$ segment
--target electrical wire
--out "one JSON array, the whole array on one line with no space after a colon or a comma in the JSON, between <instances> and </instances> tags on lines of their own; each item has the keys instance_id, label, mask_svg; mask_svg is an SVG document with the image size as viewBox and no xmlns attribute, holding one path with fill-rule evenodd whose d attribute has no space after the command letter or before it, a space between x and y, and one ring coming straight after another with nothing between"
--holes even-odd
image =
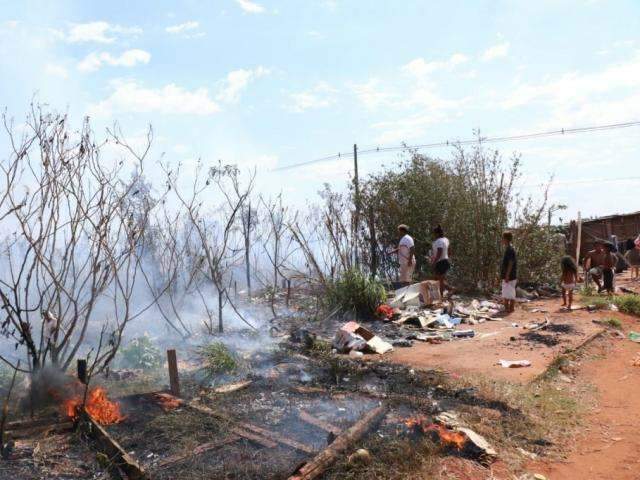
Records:
<instances>
[{"instance_id":1,"label":"electrical wire","mask_svg":"<svg viewBox=\"0 0 640 480\"><path fill-rule=\"evenodd\" d=\"M562 135L611 130L640 126L640 121L632 121L628 122L582 127L571 128L524 134L510 136L482 137L471 139L439 142L411 145L405 145L382 147L378 147L358 150L358 155L361 155L409 150L419 150L442 147L453 146L462 146L476 144L499 143L504 142L526 140ZM302 167L314 164L335 160L342 158L352 158L354 154L352 150L351 152L343 152L307 161L275 168L271 171L283 171Z\"/></svg>"}]
</instances>

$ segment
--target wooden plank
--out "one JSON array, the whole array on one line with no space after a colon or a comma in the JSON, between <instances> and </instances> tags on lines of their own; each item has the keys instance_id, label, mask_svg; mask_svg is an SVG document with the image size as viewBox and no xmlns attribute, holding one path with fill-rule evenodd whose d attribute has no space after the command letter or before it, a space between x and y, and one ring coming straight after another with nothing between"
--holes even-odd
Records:
<instances>
[{"instance_id":1,"label":"wooden plank","mask_svg":"<svg viewBox=\"0 0 640 480\"><path fill-rule=\"evenodd\" d=\"M198 446L191 450L166 457L156 465L156 469L162 469L179 462L202 454L209 451L220 448L224 446L238 441L241 437L236 435L232 435L219 440L205 443Z\"/></svg>"},{"instance_id":2,"label":"wooden plank","mask_svg":"<svg viewBox=\"0 0 640 480\"><path fill-rule=\"evenodd\" d=\"M237 427L232 427L230 430L237 435L266 447L269 448L277 448L277 443L273 442L270 440L260 435L253 433L241 428Z\"/></svg>"},{"instance_id":3,"label":"wooden plank","mask_svg":"<svg viewBox=\"0 0 640 480\"><path fill-rule=\"evenodd\" d=\"M18 439L28 438L36 436L42 436L54 433L61 433L71 431L75 428L75 423L71 421L67 422L61 422L35 426L28 428L23 428L16 430L11 430L5 431L5 435L15 440Z\"/></svg>"},{"instance_id":4,"label":"wooden plank","mask_svg":"<svg viewBox=\"0 0 640 480\"><path fill-rule=\"evenodd\" d=\"M284 436L272 430L267 430L250 423L242 422L238 424L238 425L248 430L265 436L274 440L279 443L310 454L315 452L316 450L312 447L297 441Z\"/></svg>"},{"instance_id":5,"label":"wooden plank","mask_svg":"<svg viewBox=\"0 0 640 480\"><path fill-rule=\"evenodd\" d=\"M342 454L354 443L363 437L367 432L381 421L386 414L386 407L382 405L371 410L367 413L351 427L342 433L325 449L319 453L309 462L297 468L289 480L311 480L318 477Z\"/></svg>"},{"instance_id":6,"label":"wooden plank","mask_svg":"<svg viewBox=\"0 0 640 480\"><path fill-rule=\"evenodd\" d=\"M314 416L305 411L301 410L298 413L299 418L304 421L310 424L320 428L326 431L335 435L339 435L342 431L340 428Z\"/></svg>"},{"instance_id":7,"label":"wooden plank","mask_svg":"<svg viewBox=\"0 0 640 480\"><path fill-rule=\"evenodd\" d=\"M259 444L260 444L268 448L273 448L277 447L277 443L273 442L268 438L266 438L261 435L250 432L243 428L237 426L232 424L230 430L235 434ZM229 418L212 409L194 401L191 401L185 404L191 408L197 411L214 417L225 421L229 421Z\"/></svg>"},{"instance_id":8,"label":"wooden plank","mask_svg":"<svg viewBox=\"0 0 640 480\"><path fill-rule=\"evenodd\" d=\"M272 448L278 445L270 441L273 440L276 442L296 449L306 453L313 453L317 450L310 446L284 436L274 431L265 429L253 424L246 422L236 422L232 420L232 424L235 428L231 430L235 433L251 440L260 439L259 443ZM229 421L228 416L193 401L186 404L190 407L212 416ZM251 437L246 435L249 432L253 433Z\"/></svg>"},{"instance_id":9,"label":"wooden plank","mask_svg":"<svg viewBox=\"0 0 640 480\"><path fill-rule=\"evenodd\" d=\"M170 384L170 388L171 392L174 396L179 397L180 395L180 390L178 369L177 362L177 357L175 349L167 350L167 358L169 374Z\"/></svg>"},{"instance_id":10,"label":"wooden plank","mask_svg":"<svg viewBox=\"0 0 640 480\"><path fill-rule=\"evenodd\" d=\"M101 449L113 462L116 467L127 475L130 480L150 480L150 478L140 464L123 449L118 442L113 439L104 428L97 423L85 410L81 415L81 424L90 436L94 439Z\"/></svg>"},{"instance_id":11,"label":"wooden plank","mask_svg":"<svg viewBox=\"0 0 640 480\"><path fill-rule=\"evenodd\" d=\"M220 394L230 393L239 390L243 389L249 386L253 382L249 380L245 380L247 381L243 381L227 384L222 385L213 389L213 392Z\"/></svg>"}]
</instances>

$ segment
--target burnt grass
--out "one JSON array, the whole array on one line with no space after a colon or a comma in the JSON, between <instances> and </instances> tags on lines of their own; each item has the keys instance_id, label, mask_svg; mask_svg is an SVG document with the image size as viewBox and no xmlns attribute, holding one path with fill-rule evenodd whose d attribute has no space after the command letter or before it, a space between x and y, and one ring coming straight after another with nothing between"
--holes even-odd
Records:
<instances>
[{"instance_id":1,"label":"burnt grass","mask_svg":"<svg viewBox=\"0 0 640 480\"><path fill-rule=\"evenodd\" d=\"M332 465L322 477L330 480L429 478L437 472L441 461L448 457L460 457L461 453L441 446L432 435L418 435L404 423L408 418L419 414L430 420L443 411L455 412L463 424L485 437L498 451L501 458L518 447L542 455L554 449L558 440L537 417L557 418L547 412L570 409L561 397L555 403L536 405L535 397L548 402L560 392L540 386L536 397L532 390L454 377L439 370L417 370L379 360L355 360L343 355L335 355L323 341L317 340L306 344L290 345L267 353L259 352L247 359L244 378L253 381L247 388L219 395L208 385L203 385L197 373L183 373L181 380L184 398L197 398L198 402L222 414L216 418L185 406L166 411L148 394L129 394L119 399L126 420L105 428L114 439L141 464L153 480L185 479L287 479L297 466L314 456L282 444L269 449L243 438L204 453L187 457L168 466L161 466L161 462L170 456L191 452L200 445L225 439L231 434L230 427L238 422L246 422L309 446L317 452L325 448L331 441L327 432L302 420L298 413L304 411L343 430L347 429L368 411L383 403L389 408L385 419ZM40 475L45 471L54 479L56 468L66 469L70 478L89 478L102 469L96 463L95 446L80 444L76 446L72 446L61 455L68 464L31 465L32 473L22 470L12 478L45 478ZM370 451L370 461L349 460L349 455L360 447ZM464 457L480 472L488 471L481 459ZM6 464L2 473L17 472L12 465ZM70 466L69 457L83 460Z\"/></svg>"},{"instance_id":2,"label":"burnt grass","mask_svg":"<svg viewBox=\"0 0 640 480\"><path fill-rule=\"evenodd\" d=\"M563 335L566 334L570 334L575 332L575 326L568 324L549 324L544 330L521 333L520 338L525 341L533 343L537 343L552 347L564 342Z\"/></svg>"},{"instance_id":3,"label":"burnt grass","mask_svg":"<svg viewBox=\"0 0 640 480\"><path fill-rule=\"evenodd\" d=\"M219 395L187 375L182 379L187 398L197 397L199 402L223 414L223 419L207 415L184 406L167 412L141 395L130 395L122 400L125 422L107 427L110 434L147 469L153 479L287 479L297 466L314 456L280 444L275 448L266 448L244 439L159 469L160 462L169 456L191 451L199 445L227 438L232 422L247 422L310 446L320 452L330 441L327 432L301 420L298 413L304 411L344 430L355 423L363 414L383 402L389 407L384 421L351 449L366 448L371 454L371 462L349 462L347 454L330 467L322 478L334 479L407 478L417 474L431 475L442 458L456 453L442 448L428 436L416 438L404 423L407 418L419 414L430 418L444 411L456 412L464 424L487 438L498 450L520 447L542 455L557 442L531 413L532 390L502 391L502 387L454 378L444 372L416 370L382 361L360 361L332 353L321 340L304 345L288 345L267 355L261 353L249 360L245 378L253 381L247 388Z\"/></svg>"}]
</instances>

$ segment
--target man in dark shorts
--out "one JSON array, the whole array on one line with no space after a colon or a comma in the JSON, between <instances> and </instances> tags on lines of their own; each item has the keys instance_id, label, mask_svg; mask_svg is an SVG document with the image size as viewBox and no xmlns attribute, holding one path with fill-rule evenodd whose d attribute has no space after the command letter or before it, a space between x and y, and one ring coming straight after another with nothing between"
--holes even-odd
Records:
<instances>
[{"instance_id":1,"label":"man in dark shorts","mask_svg":"<svg viewBox=\"0 0 640 480\"><path fill-rule=\"evenodd\" d=\"M612 286L612 271L613 263L610 252L605 249L605 242L601 240L597 240L595 243L595 248L587 253L584 262L584 269L587 273L587 277L593 280L596 284L599 292L606 288L603 284L603 280L606 270L606 280L610 282L610 286Z\"/></svg>"},{"instance_id":2,"label":"man in dark shorts","mask_svg":"<svg viewBox=\"0 0 640 480\"><path fill-rule=\"evenodd\" d=\"M617 263L617 259L615 251L615 247L612 243L608 242L605 245L605 250L606 254L603 269L603 290L612 295L615 289L614 283L615 273L615 267Z\"/></svg>"}]
</instances>

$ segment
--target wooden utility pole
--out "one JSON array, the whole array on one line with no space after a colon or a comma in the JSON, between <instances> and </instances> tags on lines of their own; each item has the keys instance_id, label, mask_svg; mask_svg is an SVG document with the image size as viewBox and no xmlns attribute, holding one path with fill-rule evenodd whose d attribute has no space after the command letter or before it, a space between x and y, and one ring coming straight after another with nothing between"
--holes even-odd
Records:
<instances>
[{"instance_id":1,"label":"wooden utility pole","mask_svg":"<svg viewBox=\"0 0 640 480\"><path fill-rule=\"evenodd\" d=\"M360 219L360 191L359 187L358 164L358 159L357 152L358 154L357 144L354 144L353 148L354 166L354 198L355 214L353 219L354 227L353 237L354 247L354 257L355 268L359 267L359 261L357 237Z\"/></svg>"}]
</instances>

